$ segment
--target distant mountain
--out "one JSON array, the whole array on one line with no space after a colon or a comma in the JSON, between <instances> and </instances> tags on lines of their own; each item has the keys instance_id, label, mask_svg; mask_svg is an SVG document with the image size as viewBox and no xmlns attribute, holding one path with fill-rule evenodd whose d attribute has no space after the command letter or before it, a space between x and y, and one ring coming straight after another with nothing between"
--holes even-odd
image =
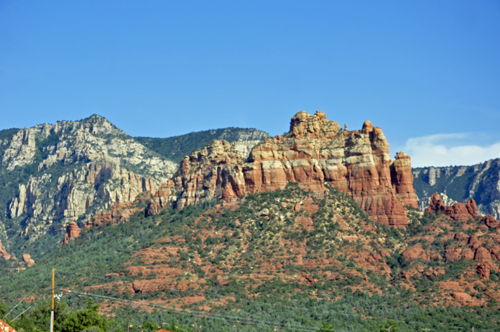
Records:
<instances>
[{"instance_id":1,"label":"distant mountain","mask_svg":"<svg viewBox=\"0 0 500 332\"><path fill-rule=\"evenodd\" d=\"M474 198L481 214L490 214L500 220L500 157L480 164L469 166L432 167L414 168L412 171L414 178L413 185L419 199L419 206L422 211L429 206L429 201L432 194L439 193L446 205L452 205L456 202L463 202L468 199Z\"/></svg>"},{"instance_id":2,"label":"distant mountain","mask_svg":"<svg viewBox=\"0 0 500 332\"><path fill-rule=\"evenodd\" d=\"M178 165L145 147L117 128L101 116L94 115L79 121L60 121L54 125L48 124L38 125L31 128L5 130L0 132L0 184L3 189L0 194L0 239L7 250L13 253L25 246L25 241L32 242L45 234L58 234L70 221L83 222L88 219L97 211L109 208L117 203L123 204L134 201L138 194L148 191L155 191L176 172Z\"/></svg>"},{"instance_id":3,"label":"distant mountain","mask_svg":"<svg viewBox=\"0 0 500 332\"><path fill-rule=\"evenodd\" d=\"M152 150L162 155L175 162L179 162L183 157L198 149L199 149L213 140L225 140L231 143L234 142L246 143L254 145L266 138L272 137L267 133L256 129L228 127L230 128L217 129L195 132L183 135L165 138L135 137L135 140Z\"/></svg>"}]
</instances>

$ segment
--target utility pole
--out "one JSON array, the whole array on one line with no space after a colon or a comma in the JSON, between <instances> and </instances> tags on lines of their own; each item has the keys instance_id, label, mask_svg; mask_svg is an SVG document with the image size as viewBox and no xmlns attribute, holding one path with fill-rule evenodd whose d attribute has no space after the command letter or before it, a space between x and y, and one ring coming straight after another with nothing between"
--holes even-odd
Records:
<instances>
[{"instance_id":1,"label":"utility pole","mask_svg":"<svg viewBox=\"0 0 500 332\"><path fill-rule=\"evenodd\" d=\"M55 270L53 267L52 276L52 297L51 312L50 331L51 332L53 332L54 328L54 302L55 284Z\"/></svg>"}]
</instances>

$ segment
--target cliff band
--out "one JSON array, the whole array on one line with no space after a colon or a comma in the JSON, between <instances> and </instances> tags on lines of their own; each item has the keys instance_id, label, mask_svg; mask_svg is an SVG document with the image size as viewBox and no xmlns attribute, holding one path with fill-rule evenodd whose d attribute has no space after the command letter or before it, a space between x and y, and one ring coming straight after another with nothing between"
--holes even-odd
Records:
<instances>
[{"instance_id":1,"label":"cliff band","mask_svg":"<svg viewBox=\"0 0 500 332\"><path fill-rule=\"evenodd\" d=\"M327 119L325 113L318 111L313 115L301 111L292 118L289 133L266 140L254 147L247 159L227 141L215 141L185 157L180 166L180 171L170 184L180 195L176 205L179 209L191 204L198 204L214 199L230 202L251 193L256 193L284 189L288 182L297 182L301 188L321 195L326 189L325 185L329 185L350 196L373 220L386 225L404 227L409 224L404 209L404 204L418 208L417 197L413 188L413 178L410 157L403 152L397 153L395 160L390 159L389 145L381 129L373 126L370 121L365 121L362 130L349 131L340 129L338 123Z\"/></svg>"}]
</instances>

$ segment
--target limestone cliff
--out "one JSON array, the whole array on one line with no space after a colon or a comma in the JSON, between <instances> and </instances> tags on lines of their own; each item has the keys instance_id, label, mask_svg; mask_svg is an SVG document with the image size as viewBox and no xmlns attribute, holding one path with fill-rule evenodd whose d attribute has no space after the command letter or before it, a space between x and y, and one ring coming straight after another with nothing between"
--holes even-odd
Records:
<instances>
[{"instance_id":1,"label":"limestone cliff","mask_svg":"<svg viewBox=\"0 0 500 332\"><path fill-rule=\"evenodd\" d=\"M173 179L174 188L180 196L176 207L182 208L190 204L199 204L213 199L234 200L248 194L283 189L288 182L297 182L301 188L320 194L324 192L327 184L347 194L374 220L387 225L404 226L408 223L402 203L418 208L416 195L412 185L411 163L410 157L403 153L398 153L395 160L390 159L389 145L381 129L372 125L369 120L364 123L362 130L349 131L340 129L338 123L327 119L325 114L319 110L314 116L303 111L298 113L292 118L289 133L265 140L253 148L248 159L230 143L225 141L214 141L205 147L184 158L180 166L180 174Z\"/></svg>"},{"instance_id":2,"label":"limestone cliff","mask_svg":"<svg viewBox=\"0 0 500 332\"><path fill-rule=\"evenodd\" d=\"M445 205L452 205L457 202L462 202L472 198L477 202L479 213L484 215L490 214L499 220L500 216L500 158L487 161L483 163L471 166L435 167L416 168L412 170L413 175L415 179L414 184L419 200L419 206L422 211L429 207L431 195L436 192L440 194Z\"/></svg>"},{"instance_id":3,"label":"limestone cliff","mask_svg":"<svg viewBox=\"0 0 500 332\"><path fill-rule=\"evenodd\" d=\"M54 223L65 225L72 221L89 220L96 211L110 208L114 203L133 202L138 195L146 192L155 193L177 170L176 164L153 152L131 138L100 116L94 115L81 121L61 121L54 125L46 124L23 129L13 135L8 143L2 142L3 146L2 166L9 172L32 165L33 173L26 182L18 184L18 194L10 200L8 207L8 217L22 220L20 233L33 239L42 234Z\"/></svg>"}]
</instances>

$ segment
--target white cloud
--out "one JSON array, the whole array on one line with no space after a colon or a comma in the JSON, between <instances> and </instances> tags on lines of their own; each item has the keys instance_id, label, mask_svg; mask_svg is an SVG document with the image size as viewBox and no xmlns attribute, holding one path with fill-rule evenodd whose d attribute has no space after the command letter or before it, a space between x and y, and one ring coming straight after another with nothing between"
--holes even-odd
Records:
<instances>
[{"instance_id":1,"label":"white cloud","mask_svg":"<svg viewBox=\"0 0 500 332\"><path fill-rule=\"evenodd\" d=\"M403 150L412 157L412 167L435 166L466 165L472 165L483 162L490 159L500 158L500 142L487 146L468 144L463 141L472 135L468 133L457 133L453 134L439 134L412 138L408 139Z\"/></svg>"}]
</instances>

